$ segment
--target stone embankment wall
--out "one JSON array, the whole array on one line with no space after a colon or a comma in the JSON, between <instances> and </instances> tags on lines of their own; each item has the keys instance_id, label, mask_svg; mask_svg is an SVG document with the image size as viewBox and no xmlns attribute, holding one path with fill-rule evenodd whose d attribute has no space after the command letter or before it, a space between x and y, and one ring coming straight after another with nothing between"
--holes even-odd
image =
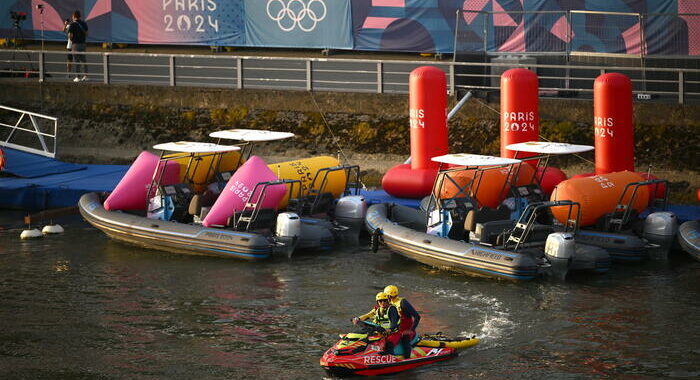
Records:
<instances>
[{"instance_id":1,"label":"stone embankment wall","mask_svg":"<svg viewBox=\"0 0 700 380\"><path fill-rule=\"evenodd\" d=\"M267 154L282 156L295 154L298 150L313 154L337 154L340 145L344 153L365 158L370 164L385 161L392 165L409 155L408 110L408 95L397 95L251 90L235 90L80 83L45 83L8 80L0 83L0 103L60 117L59 148L63 156L98 162L128 162L140 151L160 142L190 139L205 141L210 131L227 128L256 128L291 131L298 137L285 145L271 145ZM635 107L636 156L639 168L652 164L656 170L688 170L697 178L700 119L700 106L650 103L637 103ZM497 154L499 150L499 105L486 103L483 99L471 99L449 124L450 152ZM540 104L540 134L546 140L593 144L591 101L541 99ZM456 100L451 98L449 108Z\"/></svg>"}]
</instances>

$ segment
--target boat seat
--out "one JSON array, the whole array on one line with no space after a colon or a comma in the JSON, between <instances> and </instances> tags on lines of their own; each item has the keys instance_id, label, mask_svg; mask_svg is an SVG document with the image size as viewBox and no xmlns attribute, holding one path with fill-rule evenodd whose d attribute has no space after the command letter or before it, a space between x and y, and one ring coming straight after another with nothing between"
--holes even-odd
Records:
<instances>
[{"instance_id":1,"label":"boat seat","mask_svg":"<svg viewBox=\"0 0 700 380\"><path fill-rule=\"evenodd\" d=\"M484 207L479 208L478 210L474 209L469 210L464 221L464 230L467 232L476 232L477 224L495 221L501 221L506 220L510 221L510 217L511 211L507 206L502 204L496 208Z\"/></svg>"},{"instance_id":2,"label":"boat seat","mask_svg":"<svg viewBox=\"0 0 700 380\"><path fill-rule=\"evenodd\" d=\"M449 211L452 222L452 226L447 236L452 239L459 240L465 239L465 231L464 227L466 218L470 210L473 210L473 205L471 199L466 197L460 197L462 198L457 198L442 200L442 208Z\"/></svg>"},{"instance_id":3,"label":"boat seat","mask_svg":"<svg viewBox=\"0 0 700 380\"><path fill-rule=\"evenodd\" d=\"M301 203L301 210L297 211L302 215L314 215L324 213L328 213L331 209L333 205L335 199L332 193L328 192L317 194L310 194L304 197ZM316 200L317 196L319 198Z\"/></svg>"},{"instance_id":4,"label":"boat seat","mask_svg":"<svg viewBox=\"0 0 700 380\"><path fill-rule=\"evenodd\" d=\"M274 229L277 216L277 210L273 209L262 208L258 210L258 212L254 219L246 220L251 217L253 213L253 209L247 209L241 212L234 213L232 223L235 229L240 231L245 230Z\"/></svg>"},{"instance_id":5,"label":"boat seat","mask_svg":"<svg viewBox=\"0 0 700 380\"><path fill-rule=\"evenodd\" d=\"M212 207L216 199L216 197L212 192L206 191L202 194L194 194L191 199L189 204L188 211L189 215L200 215L203 207Z\"/></svg>"},{"instance_id":6,"label":"boat seat","mask_svg":"<svg viewBox=\"0 0 700 380\"><path fill-rule=\"evenodd\" d=\"M163 185L158 188L161 195L170 197L174 206L173 214L170 220L182 223L189 223L191 220L191 216L189 213L189 204L194 193L188 184L180 183L181 184Z\"/></svg>"},{"instance_id":7,"label":"boat seat","mask_svg":"<svg viewBox=\"0 0 700 380\"><path fill-rule=\"evenodd\" d=\"M496 220L481 223L477 223L474 233L474 238L482 244L494 246L502 243L504 234L513 228L514 222L510 220Z\"/></svg>"},{"instance_id":8,"label":"boat seat","mask_svg":"<svg viewBox=\"0 0 700 380\"><path fill-rule=\"evenodd\" d=\"M532 229L528 238L525 242L545 242L547 238L551 233L555 232L554 226L551 225L535 224Z\"/></svg>"}]
</instances>

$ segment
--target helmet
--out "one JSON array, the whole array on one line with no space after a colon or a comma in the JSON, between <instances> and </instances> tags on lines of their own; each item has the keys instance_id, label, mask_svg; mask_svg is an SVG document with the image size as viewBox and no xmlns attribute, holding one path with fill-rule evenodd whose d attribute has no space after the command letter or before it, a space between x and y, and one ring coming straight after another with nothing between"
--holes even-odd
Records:
<instances>
[{"instance_id":1,"label":"helmet","mask_svg":"<svg viewBox=\"0 0 700 380\"><path fill-rule=\"evenodd\" d=\"M375 299L376 301L383 300L388 300L388 296L387 294L383 292L380 292L376 294Z\"/></svg>"},{"instance_id":2,"label":"helmet","mask_svg":"<svg viewBox=\"0 0 700 380\"><path fill-rule=\"evenodd\" d=\"M392 297L398 296L399 290L398 292L398 288L394 285L389 285L385 287L384 292L385 293L389 296Z\"/></svg>"}]
</instances>

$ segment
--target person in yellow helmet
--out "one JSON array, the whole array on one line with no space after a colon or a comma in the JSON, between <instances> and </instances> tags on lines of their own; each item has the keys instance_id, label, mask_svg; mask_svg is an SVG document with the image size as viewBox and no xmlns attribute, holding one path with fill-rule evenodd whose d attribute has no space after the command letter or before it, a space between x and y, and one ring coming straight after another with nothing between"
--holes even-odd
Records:
<instances>
[{"instance_id":1,"label":"person in yellow helmet","mask_svg":"<svg viewBox=\"0 0 700 380\"><path fill-rule=\"evenodd\" d=\"M376 293L375 300L376 304L372 310L365 314L352 319L352 323L356 325L361 321L371 319L372 322L382 327L388 335L387 340L388 344L385 351L392 352L392 349L399 339L389 339L393 336L397 334L399 328L400 318L397 308L389 302L389 296L383 292Z\"/></svg>"},{"instance_id":2,"label":"person in yellow helmet","mask_svg":"<svg viewBox=\"0 0 700 380\"><path fill-rule=\"evenodd\" d=\"M367 313L352 319L353 324L357 324L361 321L371 319L372 322L379 325L389 332L393 332L398 331L400 321L400 317L397 308L390 303L388 295L383 292L376 293L375 299L376 303L372 310Z\"/></svg>"},{"instance_id":3,"label":"person in yellow helmet","mask_svg":"<svg viewBox=\"0 0 700 380\"><path fill-rule=\"evenodd\" d=\"M415 330L419 323L421 318L420 315L410 303L409 301L404 298L398 296L398 288L394 285L389 285L384 288L384 293L388 295L391 304L397 308L400 316L400 320L398 332L396 334L400 339L404 352L411 352L412 348L410 342L415 338L416 334Z\"/></svg>"}]
</instances>

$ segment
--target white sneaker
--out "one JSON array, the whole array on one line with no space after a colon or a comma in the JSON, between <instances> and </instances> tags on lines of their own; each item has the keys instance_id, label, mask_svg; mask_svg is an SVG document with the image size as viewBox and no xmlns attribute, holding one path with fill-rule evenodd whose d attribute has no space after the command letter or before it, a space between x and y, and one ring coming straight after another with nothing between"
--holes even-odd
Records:
<instances>
[{"instance_id":1,"label":"white sneaker","mask_svg":"<svg viewBox=\"0 0 700 380\"><path fill-rule=\"evenodd\" d=\"M79 77L75 77L73 80L73 82L79 82L80 80L80 78Z\"/></svg>"},{"instance_id":2,"label":"white sneaker","mask_svg":"<svg viewBox=\"0 0 700 380\"><path fill-rule=\"evenodd\" d=\"M85 75L79 80L83 81L87 81L88 79L89 78Z\"/></svg>"}]
</instances>

